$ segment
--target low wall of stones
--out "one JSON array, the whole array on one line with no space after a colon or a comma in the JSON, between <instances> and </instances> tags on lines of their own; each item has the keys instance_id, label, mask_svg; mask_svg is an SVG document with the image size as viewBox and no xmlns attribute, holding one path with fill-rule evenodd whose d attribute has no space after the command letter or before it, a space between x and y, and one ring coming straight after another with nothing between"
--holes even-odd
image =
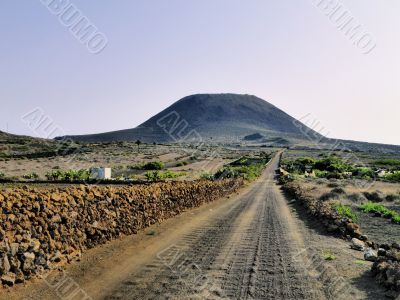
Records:
<instances>
[{"instance_id":1,"label":"low wall of stones","mask_svg":"<svg viewBox=\"0 0 400 300\"><path fill-rule=\"evenodd\" d=\"M290 182L283 185L282 187L285 193L291 197L295 199L303 206L304 206L308 214L321 223L325 227L328 232L332 233L337 234L343 237L353 237L362 240L367 241L367 237L362 235L359 225L354 223L351 219L340 216L331 206L330 204L320 200L312 198L304 193L299 185L292 182Z\"/></svg>"},{"instance_id":2,"label":"low wall of stones","mask_svg":"<svg viewBox=\"0 0 400 300\"><path fill-rule=\"evenodd\" d=\"M57 268L80 257L84 250L106 242L124 235L134 234L151 225L180 214L184 211L226 196L235 191L244 183L241 179L235 180L176 182L157 183L146 185L120 186L76 186L61 188L34 188L27 186L0 191L0 276L3 284L10 285L21 283L35 275L44 272L48 269Z\"/></svg>"}]
</instances>

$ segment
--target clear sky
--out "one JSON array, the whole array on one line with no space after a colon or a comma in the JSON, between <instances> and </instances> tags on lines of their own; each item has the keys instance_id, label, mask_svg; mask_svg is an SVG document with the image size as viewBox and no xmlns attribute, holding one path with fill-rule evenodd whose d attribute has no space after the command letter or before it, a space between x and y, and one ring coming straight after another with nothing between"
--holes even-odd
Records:
<instances>
[{"instance_id":1,"label":"clear sky","mask_svg":"<svg viewBox=\"0 0 400 300\"><path fill-rule=\"evenodd\" d=\"M254 94L268 101L297 118L310 113L332 137L387 143L400 144L399 125L400 101L400 1L354 0L341 2L376 42L376 48L366 55L347 38L316 3L322 0L273 1L269 0L240 1L236 0L156 0L150 1L122 0L70 1L109 39L106 48L98 54L91 53L47 7L39 0L6 0L0 2L0 102L0 130L8 129L16 134L42 135L32 131L20 118L39 106L67 134L95 133L135 127L175 101L189 94L226 92Z\"/></svg>"}]
</instances>

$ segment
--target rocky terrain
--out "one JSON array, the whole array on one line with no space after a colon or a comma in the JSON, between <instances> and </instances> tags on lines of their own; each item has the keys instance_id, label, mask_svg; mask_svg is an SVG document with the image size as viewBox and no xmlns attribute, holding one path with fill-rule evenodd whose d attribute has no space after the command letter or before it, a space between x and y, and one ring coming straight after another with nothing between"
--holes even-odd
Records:
<instances>
[{"instance_id":1,"label":"rocky terrain","mask_svg":"<svg viewBox=\"0 0 400 300\"><path fill-rule=\"evenodd\" d=\"M365 260L374 262L371 270L372 275L385 287L391 291L386 295L393 299L400 295L400 244L394 242L390 244L380 244L368 238L368 236L363 234L360 226L353 220L349 217L344 216L340 214L333 208L332 203L315 198L309 195L302 187L299 183L293 182L289 182L282 185L283 190L292 198L299 202L306 210L310 218L314 220L318 220L328 233L335 234L350 241L350 247L357 251L363 251Z\"/></svg>"},{"instance_id":2,"label":"rocky terrain","mask_svg":"<svg viewBox=\"0 0 400 300\"><path fill-rule=\"evenodd\" d=\"M243 184L242 179L234 180L177 182L156 183L149 185L117 186L75 186L63 188L34 188L29 186L8 188L0 190L0 272L1 282L6 285L12 285L23 282L28 279L49 269L60 267L67 263L79 258L83 251L121 236L135 233L141 229L177 215L186 210L214 200L231 193Z\"/></svg>"}]
</instances>

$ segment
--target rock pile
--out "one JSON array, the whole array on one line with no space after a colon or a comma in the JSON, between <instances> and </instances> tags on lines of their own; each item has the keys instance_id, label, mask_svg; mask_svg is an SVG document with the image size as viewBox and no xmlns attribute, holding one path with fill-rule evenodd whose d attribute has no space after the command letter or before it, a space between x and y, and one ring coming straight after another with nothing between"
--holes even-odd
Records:
<instances>
[{"instance_id":1,"label":"rock pile","mask_svg":"<svg viewBox=\"0 0 400 300\"><path fill-rule=\"evenodd\" d=\"M63 188L39 188L23 187L0 191L0 278L2 283L6 285L12 285L23 282L36 274L40 274L47 269L57 268L79 257L84 250L106 242L122 235L133 234L146 227L177 215L186 210L217 199L233 192L242 185L243 181L239 180L177 182L156 183L149 185L117 186L78 186Z\"/></svg>"},{"instance_id":2,"label":"rock pile","mask_svg":"<svg viewBox=\"0 0 400 300\"><path fill-rule=\"evenodd\" d=\"M392 245L381 245L378 252L378 256L372 267L372 271L377 280L386 287L391 289L395 291L397 296L400 294L400 245L395 243Z\"/></svg>"}]
</instances>

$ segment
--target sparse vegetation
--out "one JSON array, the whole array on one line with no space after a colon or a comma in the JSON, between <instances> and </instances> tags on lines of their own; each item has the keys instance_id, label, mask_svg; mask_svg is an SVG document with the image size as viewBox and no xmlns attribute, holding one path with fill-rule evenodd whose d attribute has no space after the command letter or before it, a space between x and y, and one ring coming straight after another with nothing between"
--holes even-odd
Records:
<instances>
[{"instance_id":1,"label":"sparse vegetation","mask_svg":"<svg viewBox=\"0 0 400 300\"><path fill-rule=\"evenodd\" d=\"M383 166L387 167L391 169L399 169L400 167L400 160L398 159L390 159L388 158L384 159L375 160L373 163L373 164L379 166Z\"/></svg>"},{"instance_id":2,"label":"sparse vegetation","mask_svg":"<svg viewBox=\"0 0 400 300\"><path fill-rule=\"evenodd\" d=\"M333 190L330 192L334 193L344 195L346 194L345 190L342 188L338 187L338 188L331 189Z\"/></svg>"},{"instance_id":3,"label":"sparse vegetation","mask_svg":"<svg viewBox=\"0 0 400 300\"><path fill-rule=\"evenodd\" d=\"M320 200L325 201L331 200L338 199L340 198L340 194L335 193L331 192L327 192L329 193L323 193L325 194L321 195Z\"/></svg>"},{"instance_id":4,"label":"sparse vegetation","mask_svg":"<svg viewBox=\"0 0 400 300\"><path fill-rule=\"evenodd\" d=\"M394 223L400 224L400 215L397 211L391 210L384 206L384 205L371 202L370 202L360 206L360 210L366 213L378 213L387 218L391 218Z\"/></svg>"},{"instance_id":5,"label":"sparse vegetation","mask_svg":"<svg viewBox=\"0 0 400 300\"><path fill-rule=\"evenodd\" d=\"M201 174L200 178L206 180L214 180L214 175L210 173L204 173L202 174Z\"/></svg>"},{"instance_id":6,"label":"sparse vegetation","mask_svg":"<svg viewBox=\"0 0 400 300\"><path fill-rule=\"evenodd\" d=\"M246 180L252 181L259 177L264 169L266 164L269 160L269 158L252 158L245 157L233 162L215 173L214 178L215 179L236 178L241 177Z\"/></svg>"},{"instance_id":7,"label":"sparse vegetation","mask_svg":"<svg viewBox=\"0 0 400 300\"><path fill-rule=\"evenodd\" d=\"M89 180L90 176L90 172L89 171L85 169L80 169L82 170L73 170L63 171L59 170L50 172L45 175L46 179L50 181L76 181Z\"/></svg>"},{"instance_id":8,"label":"sparse vegetation","mask_svg":"<svg viewBox=\"0 0 400 300\"><path fill-rule=\"evenodd\" d=\"M333 199L338 199L342 196L346 195L346 193L344 189L342 188L335 188L331 190L331 192L326 193L321 196L319 200L326 201Z\"/></svg>"},{"instance_id":9,"label":"sparse vegetation","mask_svg":"<svg viewBox=\"0 0 400 300\"><path fill-rule=\"evenodd\" d=\"M128 166L128 168L134 170L134 169L139 170L161 170L165 168L165 167L164 163L157 161L152 162L142 163L140 164Z\"/></svg>"},{"instance_id":10,"label":"sparse vegetation","mask_svg":"<svg viewBox=\"0 0 400 300\"><path fill-rule=\"evenodd\" d=\"M337 203L332 205L333 208L340 216L349 218L350 219L354 222L358 222L359 218L357 214L354 212L350 206L341 204L342 203Z\"/></svg>"},{"instance_id":11,"label":"sparse vegetation","mask_svg":"<svg viewBox=\"0 0 400 300\"><path fill-rule=\"evenodd\" d=\"M31 173L30 173L23 175L23 177L24 179L35 180L39 179L39 175L37 173L33 172Z\"/></svg>"},{"instance_id":12,"label":"sparse vegetation","mask_svg":"<svg viewBox=\"0 0 400 300\"><path fill-rule=\"evenodd\" d=\"M359 179L363 179L368 180L376 178L374 170L368 167L358 167L346 162L338 156L334 155L322 155L320 159L317 159L309 157L299 157L293 161L285 160L282 165L288 172L295 174L304 175L306 172L311 173L313 172L314 176L318 178L337 179L342 179L352 177Z\"/></svg>"},{"instance_id":13,"label":"sparse vegetation","mask_svg":"<svg viewBox=\"0 0 400 300\"><path fill-rule=\"evenodd\" d=\"M322 258L327 261L331 261L336 260L336 256L334 255L332 251L328 250L323 250L321 254Z\"/></svg>"},{"instance_id":14,"label":"sparse vegetation","mask_svg":"<svg viewBox=\"0 0 400 300\"><path fill-rule=\"evenodd\" d=\"M367 180L372 179L376 177L374 172L371 168L367 167L358 167L354 169L352 173L353 176L358 178L361 179L365 179Z\"/></svg>"},{"instance_id":15,"label":"sparse vegetation","mask_svg":"<svg viewBox=\"0 0 400 300\"><path fill-rule=\"evenodd\" d=\"M361 266L364 266L368 264L368 262L361 260L355 260L354 263Z\"/></svg>"},{"instance_id":16,"label":"sparse vegetation","mask_svg":"<svg viewBox=\"0 0 400 300\"><path fill-rule=\"evenodd\" d=\"M396 171L398 172L390 173L384 176L384 179L388 181L395 182L400 182L400 171Z\"/></svg>"},{"instance_id":17,"label":"sparse vegetation","mask_svg":"<svg viewBox=\"0 0 400 300\"><path fill-rule=\"evenodd\" d=\"M385 199L385 197L383 193L379 191L374 191L376 192L364 192L363 194L367 199L368 200L374 202L383 202Z\"/></svg>"},{"instance_id":18,"label":"sparse vegetation","mask_svg":"<svg viewBox=\"0 0 400 300\"><path fill-rule=\"evenodd\" d=\"M139 140L138 140L134 143L137 145L138 151L139 153L140 151L140 145L143 143Z\"/></svg>"}]
</instances>

